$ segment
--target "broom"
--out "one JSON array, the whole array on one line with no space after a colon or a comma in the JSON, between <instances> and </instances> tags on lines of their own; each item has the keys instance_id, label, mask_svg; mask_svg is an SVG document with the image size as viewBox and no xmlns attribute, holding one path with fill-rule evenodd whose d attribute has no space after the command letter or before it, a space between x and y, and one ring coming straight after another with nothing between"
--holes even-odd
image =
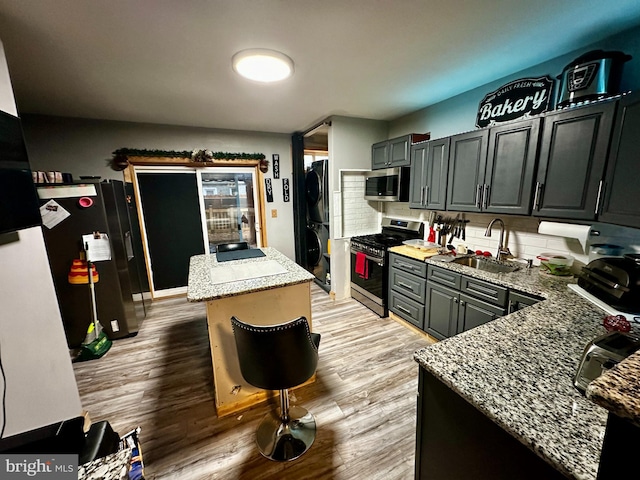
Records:
<instances>
[{"instance_id":1,"label":"broom","mask_svg":"<svg viewBox=\"0 0 640 480\"><path fill-rule=\"evenodd\" d=\"M87 266L89 286L91 295L92 317L92 321L88 328L86 336L81 346L80 352L76 361L83 361L96 359L101 357L108 352L113 342L107 338L97 317L97 307L95 293L95 288L93 278L93 263L87 259Z\"/></svg>"}]
</instances>

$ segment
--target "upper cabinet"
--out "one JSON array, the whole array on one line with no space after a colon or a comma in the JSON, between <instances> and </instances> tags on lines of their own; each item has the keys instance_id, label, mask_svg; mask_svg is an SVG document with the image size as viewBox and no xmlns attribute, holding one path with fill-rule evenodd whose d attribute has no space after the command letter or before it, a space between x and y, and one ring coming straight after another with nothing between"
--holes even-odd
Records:
<instances>
[{"instance_id":1,"label":"upper cabinet","mask_svg":"<svg viewBox=\"0 0 640 480\"><path fill-rule=\"evenodd\" d=\"M488 137L488 130L484 129L452 136L450 146L450 157L449 164L447 210L477 212L481 211L481 203L482 187L486 165Z\"/></svg>"},{"instance_id":2,"label":"upper cabinet","mask_svg":"<svg viewBox=\"0 0 640 480\"><path fill-rule=\"evenodd\" d=\"M428 134L410 134L400 137L376 143L372 147L372 170L387 168L400 167L409 166L411 162L410 151L411 144L428 140L430 135Z\"/></svg>"},{"instance_id":3,"label":"upper cabinet","mask_svg":"<svg viewBox=\"0 0 640 480\"><path fill-rule=\"evenodd\" d=\"M513 122L489 129L475 131L451 137L447 209L455 211L484 212L528 215L531 210L531 202L540 128L540 117L523 121Z\"/></svg>"},{"instance_id":4,"label":"upper cabinet","mask_svg":"<svg viewBox=\"0 0 640 480\"><path fill-rule=\"evenodd\" d=\"M540 150L540 157L535 189L533 212L534 216L591 220L595 219L603 185L602 181L616 105L615 101L597 104L545 115Z\"/></svg>"},{"instance_id":5,"label":"upper cabinet","mask_svg":"<svg viewBox=\"0 0 640 480\"><path fill-rule=\"evenodd\" d=\"M640 176L640 150L637 145L640 138L640 92L625 96L620 100L612 140L604 188L604 199L599 220L605 222L640 228L640 202L636 202L638 188L635 182Z\"/></svg>"},{"instance_id":6,"label":"upper cabinet","mask_svg":"<svg viewBox=\"0 0 640 480\"><path fill-rule=\"evenodd\" d=\"M489 129L489 138L488 155L482 199L482 211L497 213L528 215L531 211L531 201L537 157L541 118L535 118L529 120L512 123Z\"/></svg>"},{"instance_id":7,"label":"upper cabinet","mask_svg":"<svg viewBox=\"0 0 640 480\"><path fill-rule=\"evenodd\" d=\"M449 160L449 138L445 138L416 144L411 147L411 185L410 208L444 210L446 206L447 177Z\"/></svg>"}]
</instances>

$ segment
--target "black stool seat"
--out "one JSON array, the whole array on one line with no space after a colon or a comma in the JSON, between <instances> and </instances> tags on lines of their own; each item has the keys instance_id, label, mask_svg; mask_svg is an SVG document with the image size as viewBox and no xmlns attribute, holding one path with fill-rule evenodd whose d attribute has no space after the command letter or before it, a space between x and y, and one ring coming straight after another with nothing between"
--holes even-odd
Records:
<instances>
[{"instance_id":1,"label":"black stool seat","mask_svg":"<svg viewBox=\"0 0 640 480\"><path fill-rule=\"evenodd\" d=\"M288 389L303 383L313 376L317 366L320 335L311 333L306 317L300 317L282 324L267 326L250 325L232 316L231 321L234 333L241 373L248 383L259 388L280 391L280 415L270 412L263 420L256 433L256 440L260 451L265 457L279 461L288 461L297 458L309 449L315 438L315 420L312 414L297 406L289 408Z\"/></svg>"}]
</instances>

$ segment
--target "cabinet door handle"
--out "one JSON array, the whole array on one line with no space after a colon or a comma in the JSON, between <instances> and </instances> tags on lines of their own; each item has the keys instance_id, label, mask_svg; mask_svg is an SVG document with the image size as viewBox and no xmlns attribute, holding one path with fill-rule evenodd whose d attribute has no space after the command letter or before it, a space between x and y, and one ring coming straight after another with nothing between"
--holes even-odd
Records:
<instances>
[{"instance_id":1,"label":"cabinet door handle","mask_svg":"<svg viewBox=\"0 0 640 480\"><path fill-rule=\"evenodd\" d=\"M460 302L460 306L464 307L465 306L465 302L461 300Z\"/></svg>"},{"instance_id":2,"label":"cabinet door handle","mask_svg":"<svg viewBox=\"0 0 640 480\"><path fill-rule=\"evenodd\" d=\"M475 205L479 210L481 207L481 194L482 186L481 184L477 184L476 193Z\"/></svg>"},{"instance_id":3,"label":"cabinet door handle","mask_svg":"<svg viewBox=\"0 0 640 480\"><path fill-rule=\"evenodd\" d=\"M424 205L425 201L424 202L425 194L425 188L427 188L423 186L421 189L421 193L420 204L423 205Z\"/></svg>"},{"instance_id":4,"label":"cabinet door handle","mask_svg":"<svg viewBox=\"0 0 640 480\"><path fill-rule=\"evenodd\" d=\"M535 210L539 210L539 206L540 194L542 187L542 183L540 182L536 182L534 198L533 209Z\"/></svg>"},{"instance_id":5,"label":"cabinet door handle","mask_svg":"<svg viewBox=\"0 0 640 480\"><path fill-rule=\"evenodd\" d=\"M396 282L397 285L409 290L412 292L414 291L412 287L411 286L406 284L402 282Z\"/></svg>"},{"instance_id":6,"label":"cabinet door handle","mask_svg":"<svg viewBox=\"0 0 640 480\"><path fill-rule=\"evenodd\" d=\"M426 186L425 189L425 198L424 205L427 205L429 202L429 194L430 190L429 186Z\"/></svg>"},{"instance_id":7,"label":"cabinet door handle","mask_svg":"<svg viewBox=\"0 0 640 480\"><path fill-rule=\"evenodd\" d=\"M482 209L484 210L486 209L488 205L489 193L489 184L484 184L483 188L483 192Z\"/></svg>"},{"instance_id":8,"label":"cabinet door handle","mask_svg":"<svg viewBox=\"0 0 640 480\"><path fill-rule=\"evenodd\" d=\"M604 182L602 179L599 183L597 198L595 209L595 215L598 215L600 211L601 197L601 196L604 192Z\"/></svg>"},{"instance_id":9,"label":"cabinet door handle","mask_svg":"<svg viewBox=\"0 0 640 480\"><path fill-rule=\"evenodd\" d=\"M397 309L407 314L411 315L411 312L407 309L399 305L395 307L397 308Z\"/></svg>"},{"instance_id":10,"label":"cabinet door handle","mask_svg":"<svg viewBox=\"0 0 640 480\"><path fill-rule=\"evenodd\" d=\"M515 310L513 310L513 305L512 300L509 300L508 302L508 306L507 313L511 313Z\"/></svg>"},{"instance_id":11,"label":"cabinet door handle","mask_svg":"<svg viewBox=\"0 0 640 480\"><path fill-rule=\"evenodd\" d=\"M458 299L454 297L453 300L454 303L458 303Z\"/></svg>"}]
</instances>

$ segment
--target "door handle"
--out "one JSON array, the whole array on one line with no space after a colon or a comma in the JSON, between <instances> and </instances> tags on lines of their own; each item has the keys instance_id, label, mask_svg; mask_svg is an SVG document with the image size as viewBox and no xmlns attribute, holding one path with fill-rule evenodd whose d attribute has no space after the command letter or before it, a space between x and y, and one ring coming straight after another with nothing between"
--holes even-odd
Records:
<instances>
[{"instance_id":1,"label":"door handle","mask_svg":"<svg viewBox=\"0 0 640 480\"><path fill-rule=\"evenodd\" d=\"M489 184L484 184L483 189L483 194L482 199L483 197L482 204L482 210L486 210L488 206L489 192Z\"/></svg>"},{"instance_id":2,"label":"door handle","mask_svg":"<svg viewBox=\"0 0 640 480\"><path fill-rule=\"evenodd\" d=\"M533 209L535 210L539 210L539 204L541 191L542 187L542 183L540 182L536 182L534 198Z\"/></svg>"},{"instance_id":3,"label":"door handle","mask_svg":"<svg viewBox=\"0 0 640 480\"><path fill-rule=\"evenodd\" d=\"M482 185L477 183L476 192L475 206L479 209L481 208L481 195Z\"/></svg>"},{"instance_id":4,"label":"door handle","mask_svg":"<svg viewBox=\"0 0 640 480\"><path fill-rule=\"evenodd\" d=\"M397 285L409 290L412 292L414 291L412 287L411 286L406 284L402 282L397 282Z\"/></svg>"},{"instance_id":5,"label":"door handle","mask_svg":"<svg viewBox=\"0 0 640 480\"><path fill-rule=\"evenodd\" d=\"M598 215L600 211L601 197L604 193L604 182L602 179L599 183L598 191L595 209L595 215Z\"/></svg>"},{"instance_id":6,"label":"door handle","mask_svg":"<svg viewBox=\"0 0 640 480\"><path fill-rule=\"evenodd\" d=\"M425 201L424 199L425 197L425 187L424 185L421 189L421 193L420 204L423 205L424 205Z\"/></svg>"},{"instance_id":7,"label":"door handle","mask_svg":"<svg viewBox=\"0 0 640 480\"><path fill-rule=\"evenodd\" d=\"M429 201L430 186L426 186L425 189L425 197L424 204L425 206L428 205Z\"/></svg>"}]
</instances>

